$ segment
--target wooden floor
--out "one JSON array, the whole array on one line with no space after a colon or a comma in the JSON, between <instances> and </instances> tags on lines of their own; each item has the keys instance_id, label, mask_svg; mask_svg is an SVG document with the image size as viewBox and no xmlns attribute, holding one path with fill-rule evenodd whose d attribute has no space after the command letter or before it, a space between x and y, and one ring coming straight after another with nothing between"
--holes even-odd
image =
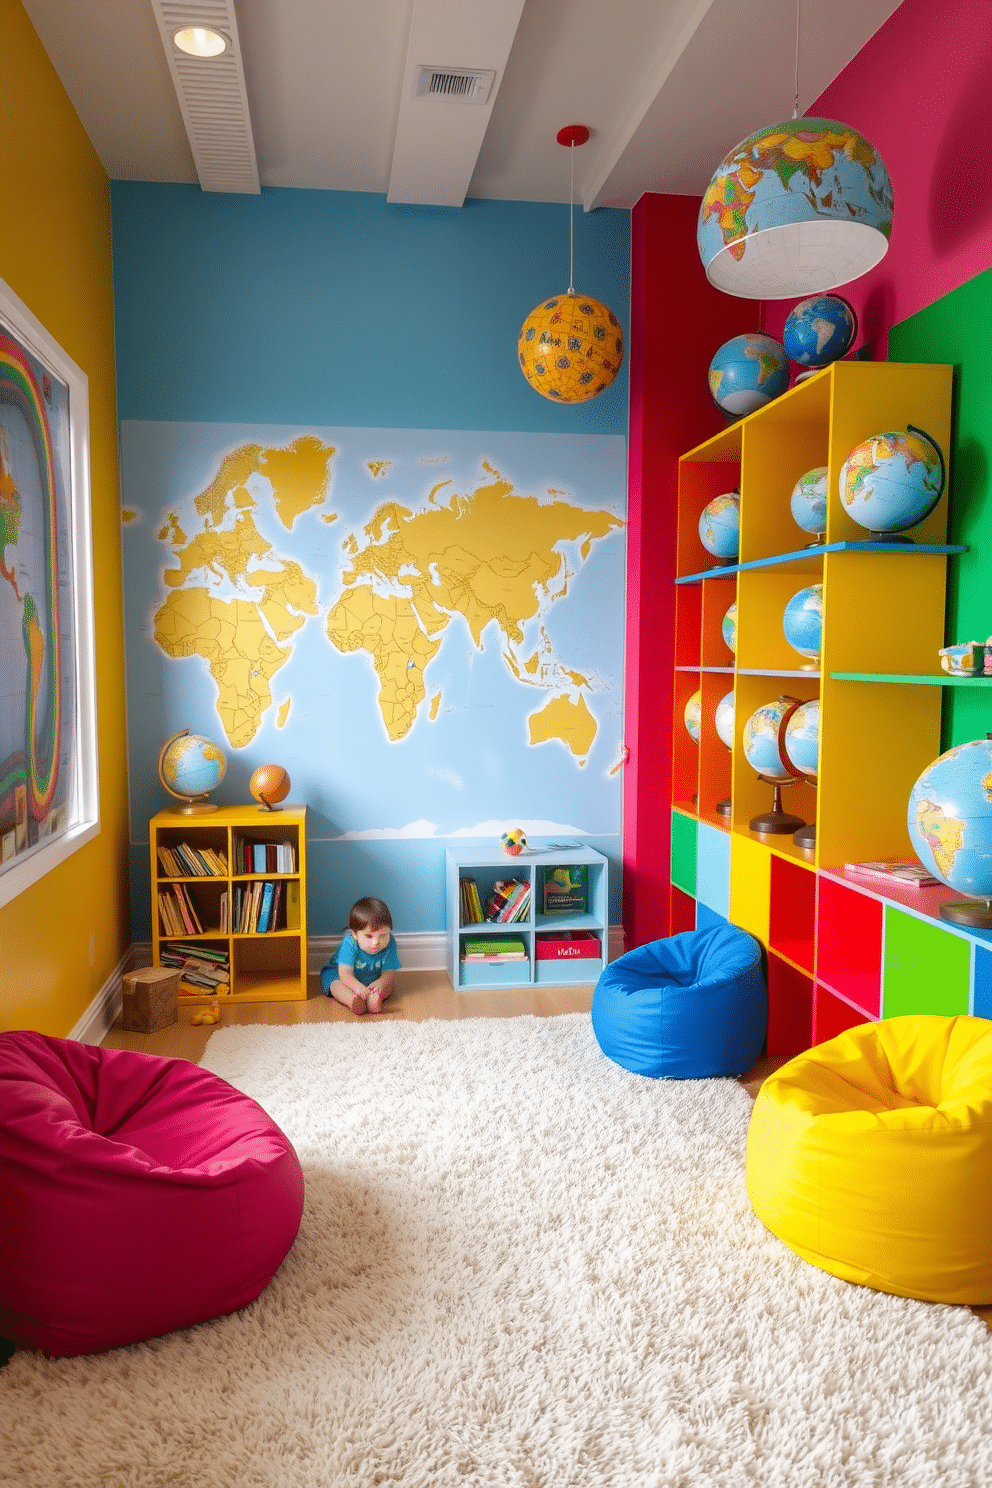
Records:
<instances>
[{"instance_id":1,"label":"wooden floor","mask_svg":"<svg viewBox=\"0 0 992 1488\"><path fill-rule=\"evenodd\" d=\"M593 986L543 987L496 991L456 992L444 971L399 971L396 976L395 991L380 1015L368 1015L373 1021L404 1019L414 1021L479 1017L543 1016L590 1011ZM223 1009L222 1024L286 1025L326 1021L354 1020L355 1015L322 993L317 976L310 976L306 1002L242 1004ZM215 1026L194 1026L191 1021L194 1009L180 1006L179 1023L149 1035L125 1032L118 1021L103 1040L104 1045L199 1061ZM762 1058L739 1082L754 1099L765 1077L786 1062L786 1057ZM992 1306L971 1309L992 1329Z\"/></svg>"}]
</instances>

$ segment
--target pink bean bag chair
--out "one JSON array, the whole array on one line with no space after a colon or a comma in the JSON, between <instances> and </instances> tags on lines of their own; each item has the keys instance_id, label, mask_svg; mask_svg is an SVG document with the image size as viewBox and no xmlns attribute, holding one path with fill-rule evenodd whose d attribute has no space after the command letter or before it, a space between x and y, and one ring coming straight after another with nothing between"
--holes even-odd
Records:
<instances>
[{"instance_id":1,"label":"pink bean bag chair","mask_svg":"<svg viewBox=\"0 0 992 1488\"><path fill-rule=\"evenodd\" d=\"M298 1235L305 1181L293 1145L261 1107L225 1081L185 1060L90 1046L28 1032L0 1033L0 1335L55 1356L75 1355L125 1345L233 1311L253 1301L270 1281Z\"/></svg>"}]
</instances>

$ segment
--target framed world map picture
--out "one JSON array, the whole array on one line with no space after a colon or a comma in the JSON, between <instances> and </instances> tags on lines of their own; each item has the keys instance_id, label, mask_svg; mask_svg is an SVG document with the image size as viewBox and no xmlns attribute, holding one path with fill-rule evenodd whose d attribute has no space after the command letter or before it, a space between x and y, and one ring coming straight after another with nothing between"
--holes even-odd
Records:
<instances>
[{"instance_id":1,"label":"framed world map picture","mask_svg":"<svg viewBox=\"0 0 992 1488\"><path fill-rule=\"evenodd\" d=\"M0 905L8 902L97 834L99 829L92 598L87 378L7 285L0 279Z\"/></svg>"}]
</instances>

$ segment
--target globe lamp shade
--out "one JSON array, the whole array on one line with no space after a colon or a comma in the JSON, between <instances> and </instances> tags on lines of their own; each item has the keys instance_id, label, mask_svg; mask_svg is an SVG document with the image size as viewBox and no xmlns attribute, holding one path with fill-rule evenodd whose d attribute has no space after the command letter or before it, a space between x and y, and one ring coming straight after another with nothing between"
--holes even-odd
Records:
<instances>
[{"instance_id":1,"label":"globe lamp shade","mask_svg":"<svg viewBox=\"0 0 992 1488\"><path fill-rule=\"evenodd\" d=\"M702 198L697 227L697 244L708 279L716 288L740 298L779 299L814 295L858 278L876 265L887 252L893 213L892 186L885 163L869 141L850 126L829 119L799 118L765 128L743 140L720 164Z\"/></svg>"},{"instance_id":2,"label":"globe lamp shade","mask_svg":"<svg viewBox=\"0 0 992 1488\"><path fill-rule=\"evenodd\" d=\"M580 403L595 397L611 385L623 362L624 340L619 322L607 306L588 296L566 292L544 301L529 314L521 328L518 343L519 363L526 379L543 396L560 403Z\"/></svg>"}]
</instances>

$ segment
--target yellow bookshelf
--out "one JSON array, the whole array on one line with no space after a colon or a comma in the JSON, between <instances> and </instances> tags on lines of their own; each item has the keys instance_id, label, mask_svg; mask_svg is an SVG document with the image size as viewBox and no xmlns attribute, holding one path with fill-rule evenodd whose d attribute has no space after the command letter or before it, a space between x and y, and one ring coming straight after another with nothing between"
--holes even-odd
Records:
<instances>
[{"instance_id":1,"label":"yellow bookshelf","mask_svg":"<svg viewBox=\"0 0 992 1488\"><path fill-rule=\"evenodd\" d=\"M163 965L163 948L178 942L206 960L216 956L218 968L226 962L229 978L212 990L181 982L182 999L193 1006L211 1001L216 995L222 1003L305 1000L306 996L306 807L289 806L276 812L253 805L188 815L173 809L160 812L150 820L152 943L153 965ZM271 899L279 901L271 928L261 931L257 928L266 885L272 885ZM253 849L256 843L282 849L280 856L270 851L267 862L281 861L282 867L267 866L256 873ZM184 895L201 928L191 932L177 901ZM183 849L199 855L194 862L213 871L195 873Z\"/></svg>"}]
</instances>

